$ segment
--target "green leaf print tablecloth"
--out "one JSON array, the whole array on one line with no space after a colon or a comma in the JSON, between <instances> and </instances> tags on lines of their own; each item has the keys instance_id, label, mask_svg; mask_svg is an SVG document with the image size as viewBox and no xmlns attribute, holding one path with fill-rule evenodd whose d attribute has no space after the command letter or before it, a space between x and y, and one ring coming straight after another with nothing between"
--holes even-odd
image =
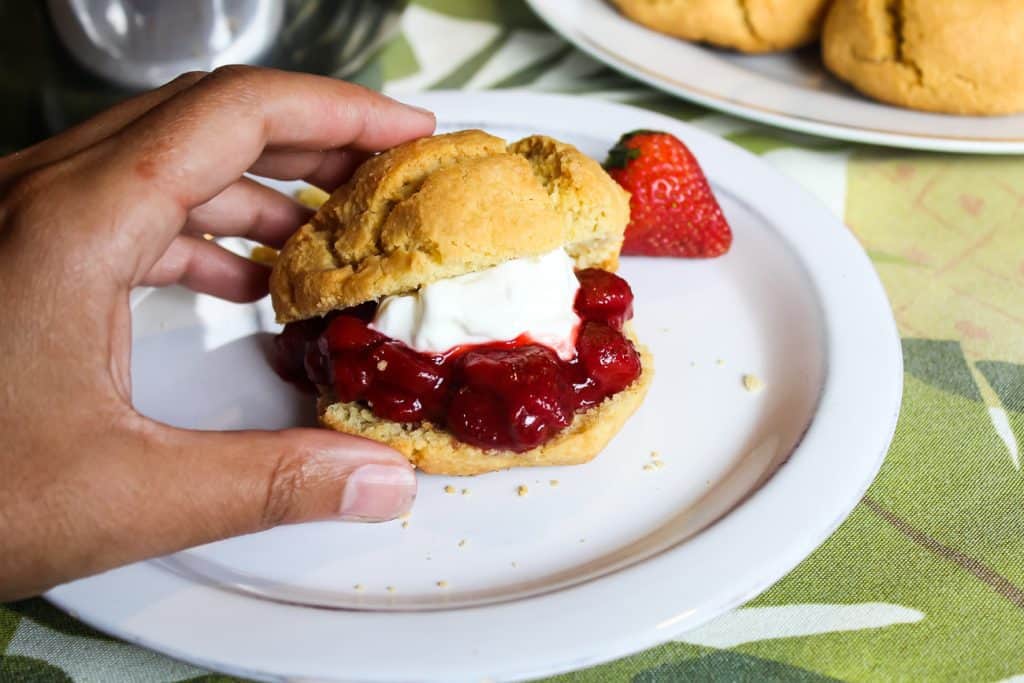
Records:
<instances>
[{"instance_id":1,"label":"green leaf print tablecloth","mask_svg":"<svg viewBox=\"0 0 1024 683\"><path fill-rule=\"evenodd\" d=\"M1024 159L951 156L878 149L789 134L711 112L633 83L569 47L544 27L519 0L422 0L409 7L399 34L360 73L356 79L394 94L440 88L517 88L609 99L657 110L734 140L792 177L841 215L870 255L886 287L903 337L905 394L894 442L879 476L846 522L794 571L754 601L664 645L617 662L556 678L560 681L750 681L887 680L1024 681L1024 477L1020 463L1024 432ZM36 598L0 607L0 681L107 681L231 680L97 634Z\"/></svg>"}]
</instances>

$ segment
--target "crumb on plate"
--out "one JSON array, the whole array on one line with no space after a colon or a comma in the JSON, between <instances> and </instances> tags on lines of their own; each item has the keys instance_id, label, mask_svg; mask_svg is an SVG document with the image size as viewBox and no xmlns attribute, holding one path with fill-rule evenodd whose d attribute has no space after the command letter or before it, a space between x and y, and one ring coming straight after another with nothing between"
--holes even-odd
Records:
<instances>
[{"instance_id":1,"label":"crumb on plate","mask_svg":"<svg viewBox=\"0 0 1024 683\"><path fill-rule=\"evenodd\" d=\"M742 382L745 390L750 393L756 393L760 391L764 388L764 383L756 374L750 373L742 375Z\"/></svg>"}]
</instances>

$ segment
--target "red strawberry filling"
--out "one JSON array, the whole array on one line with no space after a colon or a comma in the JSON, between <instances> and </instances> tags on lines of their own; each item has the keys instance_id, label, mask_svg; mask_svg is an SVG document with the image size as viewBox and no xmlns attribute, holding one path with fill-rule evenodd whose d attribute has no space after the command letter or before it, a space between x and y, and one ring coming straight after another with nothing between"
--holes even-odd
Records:
<instances>
[{"instance_id":1,"label":"red strawberry filling","mask_svg":"<svg viewBox=\"0 0 1024 683\"><path fill-rule=\"evenodd\" d=\"M620 277L595 268L577 272L580 285L574 308L583 321L576 342L576 357L563 362L551 349L525 340L456 348L440 356L420 353L369 328L375 305L365 304L318 319L289 323L275 339L274 369L285 379L311 391L315 385L330 385L341 402L361 401L381 418L397 422L429 421L443 426L458 439L477 447L524 452L545 443L570 424L575 413L588 409L630 385L641 374L640 356L620 328L632 315L633 296L628 284Z\"/></svg>"}]
</instances>

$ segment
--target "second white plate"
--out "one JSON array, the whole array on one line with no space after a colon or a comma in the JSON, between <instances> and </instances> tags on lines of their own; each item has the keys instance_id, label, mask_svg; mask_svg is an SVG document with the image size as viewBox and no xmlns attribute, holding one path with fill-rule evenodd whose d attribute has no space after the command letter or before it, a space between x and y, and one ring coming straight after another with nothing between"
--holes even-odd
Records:
<instances>
[{"instance_id":1,"label":"second white plate","mask_svg":"<svg viewBox=\"0 0 1024 683\"><path fill-rule=\"evenodd\" d=\"M797 131L857 142L937 151L998 154L1018 154L1024 152L1024 115L993 117L952 116L911 110L876 102L854 92L826 72L814 47L798 52L749 56L688 42L653 31L622 16L607 0L527 0L536 13L557 32L586 53L622 72L672 94L741 117Z\"/></svg>"}]
</instances>

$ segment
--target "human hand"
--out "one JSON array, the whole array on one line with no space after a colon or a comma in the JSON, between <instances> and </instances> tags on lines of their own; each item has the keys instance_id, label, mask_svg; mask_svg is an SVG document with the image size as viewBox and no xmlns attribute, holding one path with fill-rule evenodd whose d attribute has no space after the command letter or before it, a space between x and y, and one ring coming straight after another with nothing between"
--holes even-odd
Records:
<instances>
[{"instance_id":1,"label":"human hand","mask_svg":"<svg viewBox=\"0 0 1024 683\"><path fill-rule=\"evenodd\" d=\"M0 548L0 600L24 597L71 579L198 544L287 523L319 519L384 520L403 514L412 504L416 486L413 470L401 455L375 442L321 430L197 432L173 428L139 415L131 405L129 293L134 286L177 284L234 301L251 301L266 294L268 270L203 239L201 234L240 235L278 247L309 215L290 199L242 176L245 171L277 178L302 178L328 189L340 184L367 154L432 132L433 116L362 88L328 78L230 66L210 73L188 74L161 88L132 99L57 137L0 160L0 411Z\"/></svg>"}]
</instances>

